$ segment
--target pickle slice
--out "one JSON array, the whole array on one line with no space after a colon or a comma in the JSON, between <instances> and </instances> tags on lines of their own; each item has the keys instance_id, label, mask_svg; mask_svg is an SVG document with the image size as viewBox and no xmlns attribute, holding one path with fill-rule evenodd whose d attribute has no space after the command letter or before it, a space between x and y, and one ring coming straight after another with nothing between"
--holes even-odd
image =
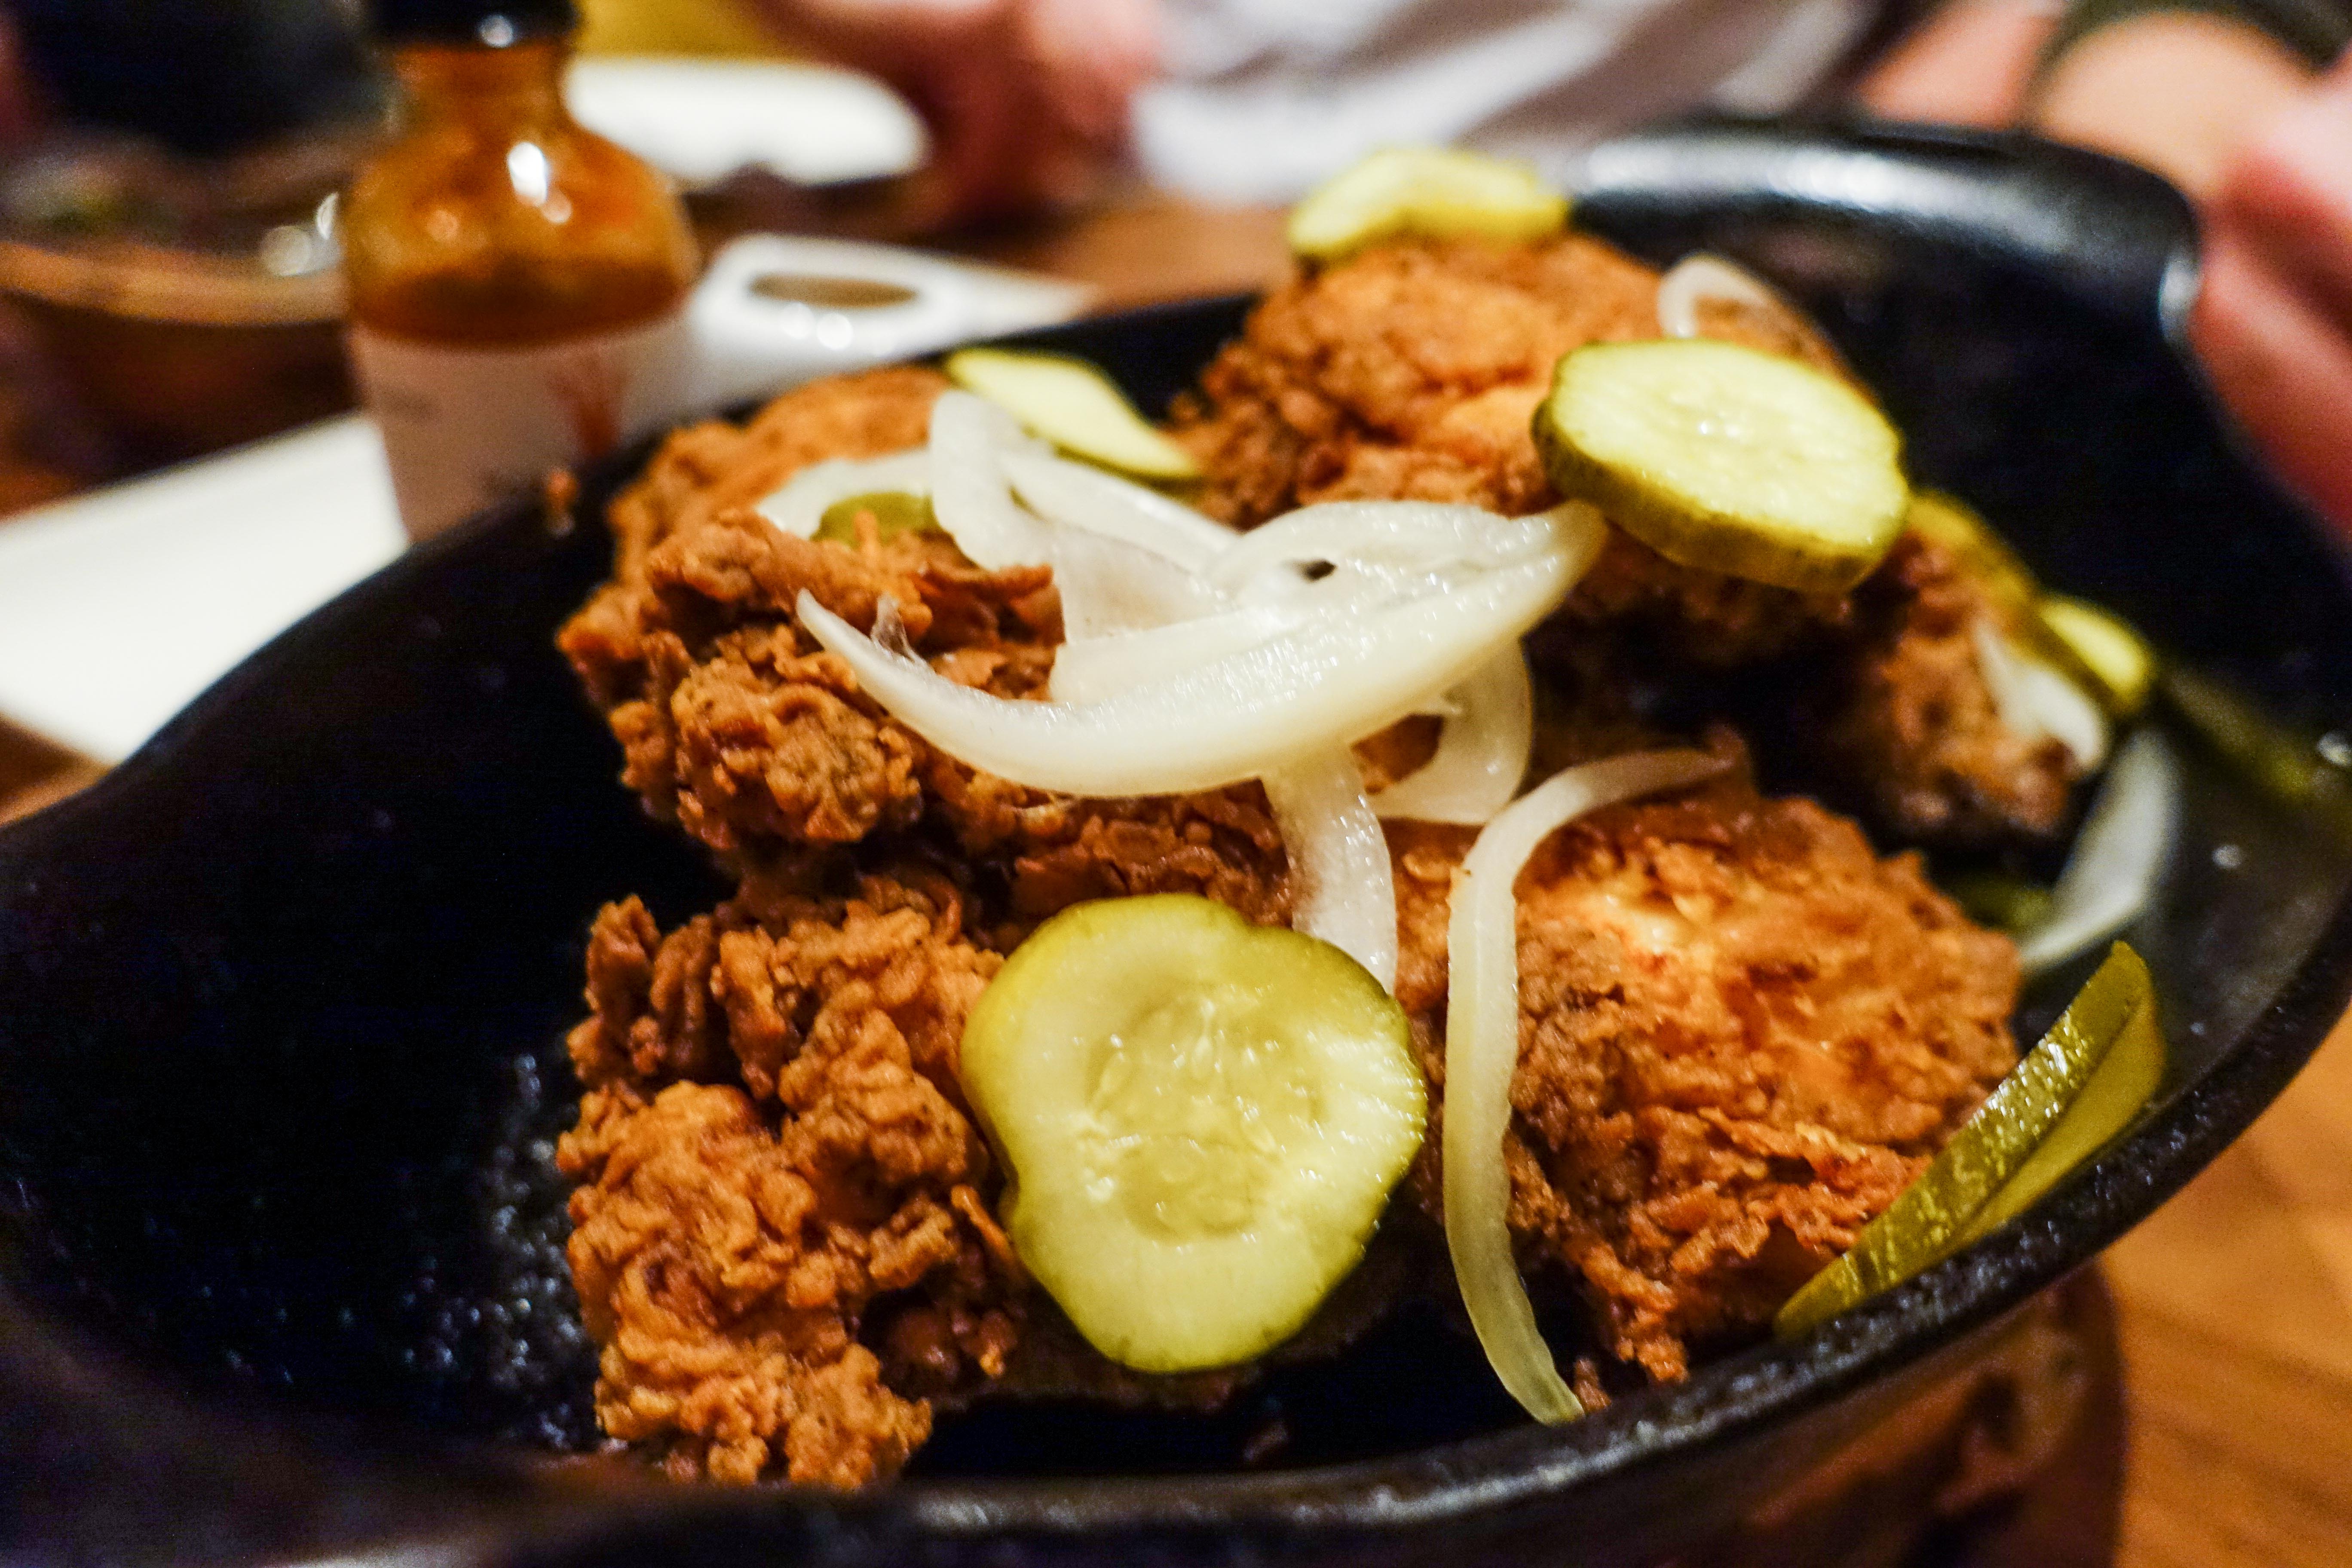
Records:
<instances>
[{"instance_id":1,"label":"pickle slice","mask_svg":"<svg viewBox=\"0 0 2352 1568\"><path fill-rule=\"evenodd\" d=\"M860 513L870 513L875 517L878 542L887 543L905 534L935 531L939 529L929 498L900 491L882 491L846 498L826 508L813 536L814 540L855 546L859 542L857 519Z\"/></svg>"},{"instance_id":2,"label":"pickle slice","mask_svg":"<svg viewBox=\"0 0 2352 1568\"><path fill-rule=\"evenodd\" d=\"M2042 627L2074 672L2084 677L2104 705L2116 717L2130 717L2144 706L2155 681L2156 659L2148 645L2130 625L2102 607L2081 600L2055 595L2043 597L2037 606Z\"/></svg>"},{"instance_id":3,"label":"pickle slice","mask_svg":"<svg viewBox=\"0 0 2352 1568\"><path fill-rule=\"evenodd\" d=\"M1550 188L1528 166L1463 151L1429 148L1391 148L1374 153L1311 192L1292 211L1286 232L1292 252L1311 261L1332 262L1381 239L1408 234L1434 238L1479 237L1504 243L1527 242L1564 229L1570 210L1567 197Z\"/></svg>"},{"instance_id":4,"label":"pickle slice","mask_svg":"<svg viewBox=\"0 0 2352 1568\"><path fill-rule=\"evenodd\" d=\"M1969 574L1988 584L1996 599L2021 616L2034 608L2041 592L2031 571L1985 520L1968 504L1941 491L1923 491L1914 494L1906 517L1906 527L1944 547Z\"/></svg>"},{"instance_id":5,"label":"pickle slice","mask_svg":"<svg viewBox=\"0 0 2352 1568\"><path fill-rule=\"evenodd\" d=\"M1145 1372L1170 1373L1244 1362L1291 1336L1355 1264L1426 1129L1425 1090L1402 1010L1373 978L1337 947L1283 929L1254 927L1227 907L1192 895L1160 895L1083 903L1048 921L1014 952L976 1005L963 1035L960 1072L968 1098L1010 1167L1006 1227L1019 1257L1087 1340L1109 1359Z\"/></svg>"},{"instance_id":6,"label":"pickle slice","mask_svg":"<svg viewBox=\"0 0 2352 1568\"><path fill-rule=\"evenodd\" d=\"M1199 478L1200 465L1188 451L1149 424L1102 371L1082 361L1059 355L977 348L957 351L945 361L946 373L962 387L1003 407L1029 430L1077 457L1147 479L1175 480Z\"/></svg>"},{"instance_id":7,"label":"pickle slice","mask_svg":"<svg viewBox=\"0 0 2352 1568\"><path fill-rule=\"evenodd\" d=\"M2118 942L2049 1031L1921 1174L1885 1213L1864 1228L1851 1250L1808 1282L1779 1310L1774 1332L1792 1338L1939 1262L2031 1206L2063 1176L2121 1131L2153 1093L2162 1075L2166 1051L2157 1019L2152 981L2145 964L2128 946Z\"/></svg>"},{"instance_id":8,"label":"pickle slice","mask_svg":"<svg viewBox=\"0 0 2352 1568\"><path fill-rule=\"evenodd\" d=\"M1866 575L1901 531L1909 493L1898 464L1899 437L1876 408L1847 384L1798 362L1715 340L1689 339L1588 345L1560 360L1550 395L1536 413L1533 428L1549 476L1563 497L1591 500L1622 529L1681 564L1804 591L1843 591Z\"/></svg>"}]
</instances>

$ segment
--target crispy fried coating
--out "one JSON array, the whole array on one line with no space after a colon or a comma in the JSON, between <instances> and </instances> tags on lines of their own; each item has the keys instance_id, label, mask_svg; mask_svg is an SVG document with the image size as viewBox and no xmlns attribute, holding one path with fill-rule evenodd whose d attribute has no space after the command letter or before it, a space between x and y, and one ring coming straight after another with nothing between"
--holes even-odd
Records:
<instances>
[{"instance_id":1,"label":"crispy fried coating","mask_svg":"<svg viewBox=\"0 0 2352 1568\"><path fill-rule=\"evenodd\" d=\"M1297 506L1342 499L1408 499L1465 502L1518 516L1556 501L1528 430L1560 356L1587 343L1656 337L1655 273L1599 240L1571 233L1538 245L1504 247L1475 241L1401 243L1374 247L1346 263L1304 275L1272 294L1202 377L1202 395L1180 407L1177 435L1202 458L1208 479L1201 504L1213 514L1246 527ZM1843 595L1808 595L1671 563L1629 536L1618 534L1570 602L1569 614L1600 624L1631 622L1663 628L1706 662L1742 662L1788 650L1843 619ZM1777 346L1743 319L1718 321L1725 335Z\"/></svg>"},{"instance_id":2,"label":"crispy fried coating","mask_svg":"<svg viewBox=\"0 0 2352 1568\"><path fill-rule=\"evenodd\" d=\"M1460 500L1517 515L1555 501L1528 430L1559 355L1586 343L1656 336L1655 273L1597 240L1573 234L1533 246L1409 241L1372 247L1339 265L1304 273L1269 296L1202 376L1201 395L1180 407L1178 431L1208 471L1202 506L1246 526L1300 504L1351 498ZM1560 621L1702 671L1801 658L1811 687L1837 694L1846 705L1804 728L1812 764L1828 763L1883 826L1906 840L1964 847L2049 837L2063 822L2075 773L2062 751L2004 731L1970 647L1968 621L1996 607L1990 588L1922 538L1909 538L1856 594L1802 594L1671 563L1630 535L1617 531L1562 609ZM1717 302L1699 311L1707 333L1850 374L1808 325Z\"/></svg>"},{"instance_id":3,"label":"crispy fried coating","mask_svg":"<svg viewBox=\"0 0 2352 1568\"><path fill-rule=\"evenodd\" d=\"M929 1407L894 1388L886 1357L907 1337L891 1320L920 1311L927 1376L949 1384L1000 1373L1017 1330L1006 1304L1019 1290L1019 1269L978 1194L991 1174L985 1148L958 1101L952 1066L965 1016L1002 959L965 939L961 900L942 877L870 877L851 899L787 900L755 916L739 900L662 939L636 900L606 908L591 939L591 1016L571 1037L575 1067L588 1090L578 1126L560 1142L558 1166L576 1180L569 1254L586 1326L600 1346L597 1415L611 1436L656 1444L672 1473L747 1483L767 1474L844 1488L891 1472L929 1433Z\"/></svg>"},{"instance_id":4,"label":"crispy fried coating","mask_svg":"<svg viewBox=\"0 0 2352 1568\"><path fill-rule=\"evenodd\" d=\"M1532 859L1519 884L1521 1060L1514 1080L1510 1226L1524 1263L1579 1278L1612 1351L1663 1380L1683 1376L1695 1348L1759 1331L1784 1300L1889 1204L2013 1064L2014 951L2005 938L1979 930L1926 881L1916 856L1880 860L1853 825L1804 800L1766 800L1742 777L1670 800L1612 807L1566 827ZM1452 874L1471 837L1465 830L1414 826L1393 829L1403 947L1398 990L1433 1081L1442 1082L1445 920ZM1440 1213L1438 1142L1433 1132L1414 1172L1416 1192L1433 1215Z\"/></svg>"},{"instance_id":5,"label":"crispy fried coating","mask_svg":"<svg viewBox=\"0 0 2352 1568\"><path fill-rule=\"evenodd\" d=\"M1103 1363L1027 1282L991 1214L1002 1185L954 1079L962 1021L999 963L1035 922L1082 899L1171 890L1203 893L1265 922L1287 919L1294 892L1280 834L1255 784L1177 798L1081 802L1011 785L938 753L877 708L793 620L802 590L862 627L892 598L919 652L947 678L1012 699L1043 695L1061 622L1045 571L977 572L937 535L842 545L785 539L745 510L806 462L917 444L940 379L891 371L795 392L740 435L709 426L677 437L615 507L616 574L564 629L561 642L624 748L626 783L741 879L735 899L665 933L634 899L600 915L588 948L588 1017L569 1042L587 1098L558 1161L575 1182L572 1268L600 1359L599 1420L683 1475L855 1486L893 1471L927 1436L933 1409L1022 1390L1213 1405L1240 1374L1149 1380ZM2014 962L2005 940L1970 929L1906 859L1880 862L1853 826L1807 803L1763 801L1744 780L1662 805L1621 808L1559 834L1522 879L1523 1058L1517 1083L1511 1226L1529 1264L1582 1286L1610 1346L1660 1377L1679 1376L1695 1347L1748 1331L1884 1205L2008 1065ZM1625 539L1592 574L1608 595L1549 627L1543 765L1650 743L1652 730L1612 688L1604 623L1720 624L1727 646L1769 643L1785 606L1659 563ZM1445 891L1466 830L1394 828L1403 944L1399 994L1442 1090ZM1430 430L1469 471L1502 450L1432 393L1423 426L1345 472L1395 479ZM1420 1266L1364 1274L1329 1310L1330 1340L1376 1316ZM1374 774L1408 771L1432 739L1423 722L1364 747ZM1436 366L1465 383L1492 372L1484 417L1525 389L1465 350ZM1370 397L1393 372L1375 344L1333 374ZM1436 1214L1433 1141L1413 1180ZM1633 265L1580 241L1603 276Z\"/></svg>"},{"instance_id":6,"label":"crispy fried coating","mask_svg":"<svg viewBox=\"0 0 2352 1568\"><path fill-rule=\"evenodd\" d=\"M2081 772L2064 745L2053 738L2022 736L2005 727L1981 671L1974 628L1980 623L2011 637L2013 615L1983 581L1966 573L1949 551L1915 532L1903 538L1856 596L1860 636L1826 686L1833 698L1821 721L1825 752L1878 819L1904 840L1973 846L2052 837L2063 826Z\"/></svg>"},{"instance_id":7,"label":"crispy fried coating","mask_svg":"<svg viewBox=\"0 0 2352 1568\"><path fill-rule=\"evenodd\" d=\"M650 552L681 525L754 505L801 468L824 459L878 457L924 443L931 404L949 383L940 374L919 367L889 367L814 383L777 397L745 426L712 420L677 432L665 442L639 480L612 503L607 519L616 542L615 579L633 581Z\"/></svg>"}]
</instances>

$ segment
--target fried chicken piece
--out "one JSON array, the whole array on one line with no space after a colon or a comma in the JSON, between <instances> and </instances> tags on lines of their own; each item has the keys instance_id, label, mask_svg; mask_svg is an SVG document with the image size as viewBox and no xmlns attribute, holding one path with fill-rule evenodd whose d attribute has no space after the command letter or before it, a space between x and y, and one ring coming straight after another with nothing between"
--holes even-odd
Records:
<instances>
[{"instance_id":1,"label":"fried chicken piece","mask_svg":"<svg viewBox=\"0 0 2352 1568\"><path fill-rule=\"evenodd\" d=\"M855 549L788 538L747 511L686 506L669 478L663 505L677 515L659 539L565 626L558 639L624 747L624 780L648 805L739 868L812 846L845 845L932 820L968 855L1002 861L1013 889L1008 913L1032 923L1081 899L1165 891L1200 892L1265 921L1287 918L1286 859L1262 790L1253 784L1188 797L1079 803L980 774L929 748L860 695L847 668L799 629L793 610L802 590L866 629L885 595L898 603L908 635L945 677L1005 697L1043 696L1058 632L1058 609L1046 568L973 569L942 536L911 536ZM859 377L821 405L835 413L860 385L894 406L914 395L903 384ZM778 479L772 460L761 487Z\"/></svg>"},{"instance_id":2,"label":"fried chicken piece","mask_svg":"<svg viewBox=\"0 0 2352 1568\"><path fill-rule=\"evenodd\" d=\"M604 911L589 947L590 1016L571 1037L587 1100L558 1158L576 1180L572 1266L600 1357L599 1415L612 1434L660 1447L677 1473L855 1485L895 1468L928 1430L932 1405L1023 1389L1213 1404L1234 1379L1145 1380L1093 1359L1024 1279L990 1215L1000 1184L961 1105L953 1064L964 1017L999 961L1034 922L1080 899L1173 889L1204 893L1264 921L1287 918L1292 893L1281 837L1257 786L1147 801L1075 801L1005 784L937 753L876 708L794 623L801 590L863 626L893 598L919 650L948 678L1010 698L1042 694L1060 623L1043 572L979 573L937 536L844 546L784 539L741 507L820 452L767 416L756 484L685 437L686 455L639 488L614 578L563 632L563 645L626 751L628 782L743 879L737 898L664 936L634 900ZM1744 784L1603 816L1557 839L1525 880L1522 939L1532 950L1512 1222L1528 1256L1582 1278L1619 1349L1661 1376L1678 1375L1693 1342L1745 1330L1889 1199L2008 1061L2009 948L1965 924L1906 861L1877 863L1853 827L1803 803L1765 803ZM1467 833L1406 827L1395 833L1405 945L1400 990L1434 1076L1442 1076L1444 888ZM1646 742L1646 726L1603 681L1608 650L1570 627L1559 667L1589 676L1546 721L1546 750L1578 756ZM927 410L937 380L859 378L806 405L860 431L857 399ZM1428 726L1367 748L1381 769L1409 768ZM1415 1180L1434 1197L1434 1143ZM1376 1314L1386 1290L1338 1314Z\"/></svg>"},{"instance_id":3,"label":"fried chicken piece","mask_svg":"<svg viewBox=\"0 0 2352 1568\"><path fill-rule=\"evenodd\" d=\"M592 939L590 1017L572 1035L574 1065L588 1089L579 1124L558 1146L558 1166L576 1180L569 1256L587 1328L600 1346L597 1415L611 1436L656 1445L673 1474L745 1482L776 1472L795 1480L849 1488L894 1470L929 1431L929 1406L895 1388L887 1359L906 1338L893 1321L922 1313L928 1375L949 1385L1000 1374L1016 1336L1021 1273L979 1194L991 1164L955 1089L954 1058L965 1016L1002 959L965 939L961 898L943 877L870 876L848 900L784 898L755 915L740 899L662 939L635 900L605 910Z\"/></svg>"},{"instance_id":4,"label":"fried chicken piece","mask_svg":"<svg viewBox=\"0 0 2352 1568\"><path fill-rule=\"evenodd\" d=\"M761 841L813 844L853 843L881 826L906 827L919 812L920 743L860 696L847 668L797 628L791 608L803 589L863 629L870 629L881 600L892 599L918 643L944 642L961 651L955 675L982 672L975 685L1042 684L1051 650L1037 637L1056 617L1046 568L978 573L937 537L910 536L863 550L793 539L740 510L682 522L646 555L635 578L608 584L562 630L558 639L625 750L624 779L655 812L723 856Z\"/></svg>"},{"instance_id":5,"label":"fried chicken piece","mask_svg":"<svg viewBox=\"0 0 2352 1568\"><path fill-rule=\"evenodd\" d=\"M1569 826L1535 856L1519 881L1521 1058L1513 1084L1510 1225L1524 1263L1579 1278L1613 1352L1662 1380L1684 1376L1694 1347L1758 1332L1798 1285L1833 1258L1906 1186L2015 1061L2008 1024L2019 974L2010 942L1976 928L1925 879L1915 856L1879 860L1854 826L1804 800L1766 800L1742 776L1670 800L1611 807ZM1443 1083L1445 924L1451 878L1472 836L1462 828L1394 827L1402 947L1398 989L1433 1082ZM1441 1214L1438 1137L1433 1131L1412 1177L1423 1207Z\"/></svg>"},{"instance_id":6,"label":"fried chicken piece","mask_svg":"<svg viewBox=\"0 0 2352 1568\"><path fill-rule=\"evenodd\" d=\"M1201 395L1180 406L1178 433L1208 470L1202 506L1244 526L1301 504L1347 498L1449 500L1523 514L1555 501L1528 427L1560 355L1585 343L1655 336L1654 273L1596 240L1573 234L1533 246L1409 241L1375 247L1339 265L1306 272L1269 296L1202 376ZM1838 693L1847 705L1807 727L1815 747L1883 825L1907 841L1965 846L2049 837L2063 823L2076 773L2062 751L2004 731L1971 649L1969 621L1995 608L1990 590L1923 538L1908 538L1855 594L1802 594L1675 563L1617 530L1570 597L1558 622L1702 672L1802 658L1812 687ZM1709 334L1805 359L1833 374L1848 374L1824 342L1761 311L1710 306L1700 318Z\"/></svg>"},{"instance_id":7,"label":"fried chicken piece","mask_svg":"<svg viewBox=\"0 0 2352 1568\"><path fill-rule=\"evenodd\" d=\"M925 444L930 406L948 382L927 367L898 366L820 380L782 395L743 426L712 420L678 431L665 441L641 478L613 501L607 518L616 542L615 578L624 584L635 579L650 552L680 526L755 505L804 467L827 458L870 458Z\"/></svg>"},{"instance_id":8,"label":"fried chicken piece","mask_svg":"<svg viewBox=\"0 0 2352 1568\"><path fill-rule=\"evenodd\" d=\"M1905 536L1856 595L1860 637L1832 674L1834 698L1820 719L1823 751L1879 821L1906 841L1973 846L2055 836L2066 820L2073 788L2083 776L2069 750L2055 739L2023 737L2004 725L1981 670L1974 629L1980 622L2006 637L2016 635L2011 612L1984 582L1964 571L1949 551L1916 533Z\"/></svg>"},{"instance_id":9,"label":"fried chicken piece","mask_svg":"<svg viewBox=\"0 0 2352 1568\"><path fill-rule=\"evenodd\" d=\"M1201 505L1222 519L1245 527L1300 505L1341 499L1412 499L1469 503L1519 516L1556 501L1528 430L1560 356L1587 343L1656 337L1655 273L1595 238L1572 233L1540 245L1504 247L1475 241L1397 243L1374 247L1340 265L1305 274L1271 294L1202 376L1201 396L1180 405L1177 434L1202 459L1208 477ZM1618 534L1568 605L1569 614L1599 624L1636 621L1665 629L1707 662L1738 663L1787 651L1843 620L1843 595L1808 595L1671 563L1629 536ZM1739 318L1717 321L1725 336L1777 349L1779 339Z\"/></svg>"}]
</instances>

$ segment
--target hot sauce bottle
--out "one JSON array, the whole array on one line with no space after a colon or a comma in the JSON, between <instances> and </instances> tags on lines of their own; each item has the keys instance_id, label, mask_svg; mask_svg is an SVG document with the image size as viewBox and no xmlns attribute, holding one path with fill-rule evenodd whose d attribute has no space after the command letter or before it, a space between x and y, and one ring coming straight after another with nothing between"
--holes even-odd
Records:
<instances>
[{"instance_id":1,"label":"hot sauce bottle","mask_svg":"<svg viewBox=\"0 0 2352 1568\"><path fill-rule=\"evenodd\" d=\"M689 366L683 309L698 261L690 226L676 193L662 174L570 120L561 91L576 16L569 0L375 0L373 20L404 93L401 134L361 172L343 203L341 221L354 374L383 434L404 524L420 541L504 496L538 486L551 468L593 458L678 413Z\"/></svg>"}]
</instances>

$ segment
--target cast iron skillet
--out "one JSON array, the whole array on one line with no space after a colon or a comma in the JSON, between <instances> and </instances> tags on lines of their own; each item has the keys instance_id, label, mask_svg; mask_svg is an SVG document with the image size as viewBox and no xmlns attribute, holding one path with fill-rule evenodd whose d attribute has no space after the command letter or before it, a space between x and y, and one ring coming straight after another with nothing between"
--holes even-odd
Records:
<instances>
[{"instance_id":1,"label":"cast iron skillet","mask_svg":"<svg viewBox=\"0 0 2352 1568\"><path fill-rule=\"evenodd\" d=\"M414 1549L419 1560L588 1564L692 1554L697 1563L1155 1563L1640 1561L1711 1530L1971 1350L1970 1336L2106 1246L2218 1152L2286 1082L2341 1010L2352 981L2352 856L2195 760L2185 842L2138 942L2164 979L2177 1067L2151 1119L2023 1223L1801 1343L1755 1346L1563 1430L1517 1423L1459 1337L1411 1316L1333 1366L1282 1374L1231 1417L1171 1421L1052 1406L949 1420L908 1481L851 1500L667 1488L619 1460L548 1461L593 1444L584 1399L593 1362L572 1322L546 1143L571 1113L559 1033L576 1016L583 929L604 899L641 890L673 921L718 896L708 872L614 784L616 752L549 646L551 631L606 569L597 515L642 454L590 475L576 530L512 509L416 552L305 621L231 675L102 784L0 837L0 1543L10 1560L257 1561ZM1978 500L2056 583L2117 605L2188 659L2227 674L2317 732L2352 714L2352 588L2316 531L2233 453L2168 339L2192 251L2190 218L2169 190L2117 164L2030 143L1715 125L1633 138L1591 158L1582 221L1654 259L1703 246L1752 260L1812 306L1909 433L1916 474ZM1238 322L1243 300L1168 308L1034 336L1105 363L1148 405L1163 405ZM1275 1468L1244 1471L1239 1441L1277 1414L1294 1440Z\"/></svg>"}]
</instances>

